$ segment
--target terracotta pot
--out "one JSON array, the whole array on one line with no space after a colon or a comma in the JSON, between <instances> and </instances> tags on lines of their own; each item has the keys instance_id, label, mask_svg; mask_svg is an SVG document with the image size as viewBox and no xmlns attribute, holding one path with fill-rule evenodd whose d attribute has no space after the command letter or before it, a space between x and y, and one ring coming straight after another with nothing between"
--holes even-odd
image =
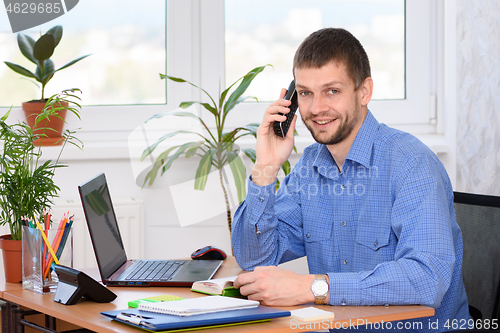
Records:
<instances>
[{"instance_id":1,"label":"terracotta pot","mask_svg":"<svg viewBox=\"0 0 500 333\"><path fill-rule=\"evenodd\" d=\"M10 235L2 235L0 238L0 249L2 249L3 260L5 276L6 282L18 283L22 282L22 240L12 240Z\"/></svg>"},{"instance_id":2,"label":"terracotta pot","mask_svg":"<svg viewBox=\"0 0 500 333\"><path fill-rule=\"evenodd\" d=\"M64 121L67 110L65 109L57 111L58 115L62 118L56 117L51 117L47 120L44 120L38 123L37 127L34 128L35 119L43 110L45 106L45 101L32 101L28 102L22 103L22 109L23 109L29 126L36 131L38 127L41 132L44 127L52 128L55 131L49 130L45 130L45 134L48 136L35 141L34 144L43 146L60 145L63 143L63 139L62 135L65 122ZM61 105L68 108L68 102L62 102Z\"/></svg>"}]
</instances>

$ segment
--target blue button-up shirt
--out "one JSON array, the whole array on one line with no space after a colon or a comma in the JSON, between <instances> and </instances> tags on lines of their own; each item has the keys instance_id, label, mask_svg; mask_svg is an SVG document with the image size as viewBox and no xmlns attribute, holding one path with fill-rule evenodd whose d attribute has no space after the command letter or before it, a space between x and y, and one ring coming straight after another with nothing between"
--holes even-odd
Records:
<instances>
[{"instance_id":1,"label":"blue button-up shirt","mask_svg":"<svg viewBox=\"0 0 500 333\"><path fill-rule=\"evenodd\" d=\"M462 235L455 218L452 187L444 167L434 153L413 136L378 123L369 111L340 171L326 146L317 143L306 148L302 157L282 183L279 191L275 193L276 184L260 187L249 180L247 197L235 213L232 238L234 254L240 266L247 271L262 265L275 265L307 255L310 274L328 274L330 281L329 305L386 305L418 304L430 306L436 309L434 317L417 320L413 327L421 331L443 330L445 324L469 319L467 298L462 280Z\"/></svg>"}]
</instances>

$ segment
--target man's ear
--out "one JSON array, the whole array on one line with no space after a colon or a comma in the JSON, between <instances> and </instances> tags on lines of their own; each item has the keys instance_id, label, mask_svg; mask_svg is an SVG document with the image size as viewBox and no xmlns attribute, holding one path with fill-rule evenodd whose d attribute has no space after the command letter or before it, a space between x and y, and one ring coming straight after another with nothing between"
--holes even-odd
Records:
<instances>
[{"instance_id":1,"label":"man's ear","mask_svg":"<svg viewBox=\"0 0 500 333\"><path fill-rule=\"evenodd\" d=\"M361 98L361 104L362 106L366 106L371 99L373 91L373 81L371 77L367 77L358 88Z\"/></svg>"}]
</instances>

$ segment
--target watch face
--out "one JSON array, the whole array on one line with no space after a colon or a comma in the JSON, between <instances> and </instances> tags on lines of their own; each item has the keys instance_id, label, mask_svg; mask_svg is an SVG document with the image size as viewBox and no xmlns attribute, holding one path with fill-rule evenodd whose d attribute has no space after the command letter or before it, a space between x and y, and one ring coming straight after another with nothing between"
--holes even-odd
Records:
<instances>
[{"instance_id":1,"label":"watch face","mask_svg":"<svg viewBox=\"0 0 500 333\"><path fill-rule=\"evenodd\" d=\"M318 280L320 281L315 281L313 285L313 290L316 296L317 295L326 295L328 291L329 287L327 282L323 280Z\"/></svg>"}]
</instances>

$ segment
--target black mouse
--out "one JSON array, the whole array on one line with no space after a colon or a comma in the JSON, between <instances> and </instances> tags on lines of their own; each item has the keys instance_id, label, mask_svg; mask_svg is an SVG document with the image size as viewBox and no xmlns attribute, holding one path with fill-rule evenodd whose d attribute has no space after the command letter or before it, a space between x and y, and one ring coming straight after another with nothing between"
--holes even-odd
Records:
<instances>
[{"instance_id":1,"label":"black mouse","mask_svg":"<svg viewBox=\"0 0 500 333\"><path fill-rule=\"evenodd\" d=\"M224 260L227 256L225 252L221 249L213 246L205 246L205 247L198 249L191 254L191 258L195 260Z\"/></svg>"}]
</instances>

